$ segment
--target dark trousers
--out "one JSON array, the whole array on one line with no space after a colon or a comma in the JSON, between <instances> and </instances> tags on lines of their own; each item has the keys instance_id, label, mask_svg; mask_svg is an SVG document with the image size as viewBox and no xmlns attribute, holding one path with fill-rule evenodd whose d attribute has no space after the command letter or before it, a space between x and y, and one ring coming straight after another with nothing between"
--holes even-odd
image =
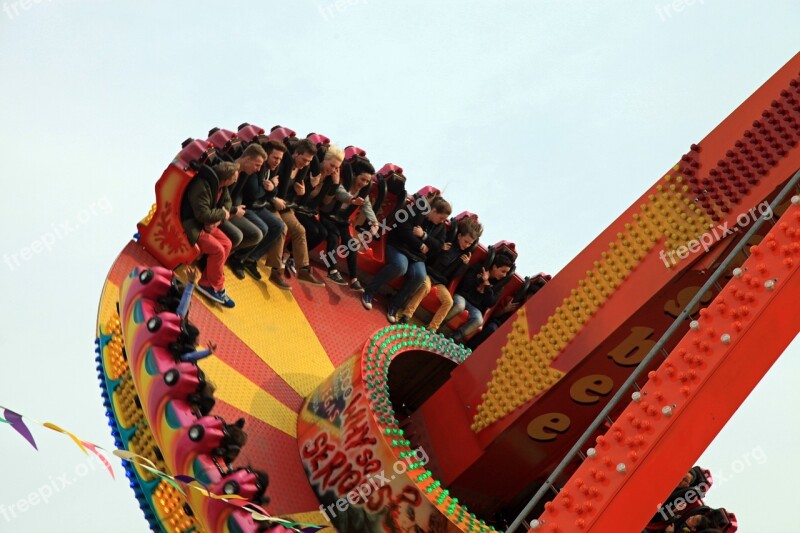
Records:
<instances>
[{"instance_id":1,"label":"dark trousers","mask_svg":"<svg viewBox=\"0 0 800 533\"><path fill-rule=\"evenodd\" d=\"M321 243L326 240L327 231L320 221L318 220L316 216L295 211L296 218L305 229L306 233L306 237L307 249L309 253Z\"/></svg>"},{"instance_id":2,"label":"dark trousers","mask_svg":"<svg viewBox=\"0 0 800 533\"><path fill-rule=\"evenodd\" d=\"M340 243L346 247L344 254L348 268L348 272L351 278L357 278L357 252L353 252L348 246L351 240L350 227L348 222L339 222L321 215L320 220L327 233L326 242L326 256L331 259L327 263L329 271L337 269L336 255L335 251L339 248Z\"/></svg>"}]
</instances>

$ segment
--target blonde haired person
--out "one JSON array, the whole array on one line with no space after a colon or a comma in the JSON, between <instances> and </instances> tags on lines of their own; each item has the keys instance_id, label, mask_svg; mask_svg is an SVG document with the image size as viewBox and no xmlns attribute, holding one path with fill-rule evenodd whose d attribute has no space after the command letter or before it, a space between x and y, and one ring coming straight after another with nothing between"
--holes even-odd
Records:
<instances>
[{"instance_id":1,"label":"blonde haired person","mask_svg":"<svg viewBox=\"0 0 800 533\"><path fill-rule=\"evenodd\" d=\"M311 175L306 176L303 185L302 193L296 197L295 217L305 229L307 249L309 253L327 238L327 230L317 217L322 203L334 196L339 187L340 181L340 170L344 157L344 152L338 147L331 145L327 149L320 165L320 172L317 176Z\"/></svg>"}]
</instances>

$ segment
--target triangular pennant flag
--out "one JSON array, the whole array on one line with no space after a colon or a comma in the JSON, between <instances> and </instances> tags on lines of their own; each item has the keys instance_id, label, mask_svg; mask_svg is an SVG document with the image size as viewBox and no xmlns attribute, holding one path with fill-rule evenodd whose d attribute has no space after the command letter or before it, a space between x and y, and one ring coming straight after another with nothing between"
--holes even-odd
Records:
<instances>
[{"instance_id":1,"label":"triangular pennant flag","mask_svg":"<svg viewBox=\"0 0 800 533\"><path fill-rule=\"evenodd\" d=\"M176 481L173 477L158 470L142 464L139 465L146 470L163 479L181 493L185 497L187 496L186 493L180 485Z\"/></svg>"},{"instance_id":2,"label":"triangular pennant flag","mask_svg":"<svg viewBox=\"0 0 800 533\"><path fill-rule=\"evenodd\" d=\"M12 427L19 433L38 451L38 448L30 431L23 421L21 415L18 414L8 409L4 409L4 417Z\"/></svg>"},{"instance_id":3,"label":"triangular pennant flag","mask_svg":"<svg viewBox=\"0 0 800 533\"><path fill-rule=\"evenodd\" d=\"M98 448L93 444L86 441L81 441L83 445L95 454L95 455L104 465L113 479L115 480L115 475L111 465L108 461L103 455L98 452Z\"/></svg>"},{"instance_id":4,"label":"triangular pennant flag","mask_svg":"<svg viewBox=\"0 0 800 533\"><path fill-rule=\"evenodd\" d=\"M63 429L56 425L49 422L46 422L41 425L47 428L67 435L76 443L84 454L88 455L88 451L84 446L83 441L76 436L72 433L68 431Z\"/></svg>"}]
</instances>

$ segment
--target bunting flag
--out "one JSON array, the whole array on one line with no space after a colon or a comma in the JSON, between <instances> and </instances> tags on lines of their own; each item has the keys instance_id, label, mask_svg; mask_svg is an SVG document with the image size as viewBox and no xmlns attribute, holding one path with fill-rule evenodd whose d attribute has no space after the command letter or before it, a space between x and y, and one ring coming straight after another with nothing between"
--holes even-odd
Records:
<instances>
[{"instance_id":1,"label":"bunting flag","mask_svg":"<svg viewBox=\"0 0 800 533\"><path fill-rule=\"evenodd\" d=\"M82 444L88 449L101 461L108 471L114 481L116 479L111 465L109 461L103 455L98 452L98 448L93 444L86 441L81 441Z\"/></svg>"},{"instance_id":2,"label":"bunting flag","mask_svg":"<svg viewBox=\"0 0 800 533\"><path fill-rule=\"evenodd\" d=\"M21 435L38 451L38 448L32 435L29 429L22 420L22 416L6 408L3 408L4 412L4 417L13 429L14 428Z\"/></svg>"},{"instance_id":3,"label":"bunting flag","mask_svg":"<svg viewBox=\"0 0 800 533\"><path fill-rule=\"evenodd\" d=\"M73 442L79 447L84 454L88 456L88 452L84 445L82 440L81 440L72 433L63 429L56 425L49 422L46 422L41 425L47 428L60 433L68 435Z\"/></svg>"},{"instance_id":4,"label":"bunting flag","mask_svg":"<svg viewBox=\"0 0 800 533\"><path fill-rule=\"evenodd\" d=\"M112 478L116 479L111 464L99 450L109 453L125 461L134 463L146 470L163 479L174 487L186 498L187 494L180 485L181 484L199 492L209 498L223 501L240 509L250 513L255 521L273 523L296 533L312 533L323 529L327 526L301 523L271 516L261 507L236 494L228 495L220 495L212 493L206 484L191 476L185 475L172 476L159 470L153 462L145 457L129 451L120 449L108 450L100 446L81 439L71 432L49 422L39 422L26 416L24 418L50 430L67 435L87 456L91 451L105 466ZM0 409L3 413L0 422L10 425L38 451L34 438L28 427L23 421L23 416L11 410L0 405Z\"/></svg>"}]
</instances>

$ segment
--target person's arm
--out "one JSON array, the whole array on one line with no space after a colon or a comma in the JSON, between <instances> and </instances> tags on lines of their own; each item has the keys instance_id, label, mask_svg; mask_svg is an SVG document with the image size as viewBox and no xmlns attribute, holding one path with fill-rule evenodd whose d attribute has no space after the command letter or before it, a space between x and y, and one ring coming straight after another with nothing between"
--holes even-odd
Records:
<instances>
[{"instance_id":1,"label":"person's arm","mask_svg":"<svg viewBox=\"0 0 800 533\"><path fill-rule=\"evenodd\" d=\"M176 313L181 319L185 319L188 312L190 302L194 287L200 276L198 268L193 265L189 265L187 268L187 279L188 283L184 290L178 307Z\"/></svg>"},{"instance_id":2,"label":"person's arm","mask_svg":"<svg viewBox=\"0 0 800 533\"><path fill-rule=\"evenodd\" d=\"M458 287L456 292L463 294L470 294L474 293L479 285L482 281L479 275L480 269L479 265L468 268L468 269Z\"/></svg>"},{"instance_id":3,"label":"person's arm","mask_svg":"<svg viewBox=\"0 0 800 533\"><path fill-rule=\"evenodd\" d=\"M378 221L371 204L369 197L364 198L364 203L360 207L361 211L365 216L370 225L374 226L378 225Z\"/></svg>"},{"instance_id":4,"label":"person's arm","mask_svg":"<svg viewBox=\"0 0 800 533\"><path fill-rule=\"evenodd\" d=\"M428 253L436 253L440 251L443 244L444 224L438 224L425 233L422 240L428 246Z\"/></svg>"},{"instance_id":5,"label":"person's arm","mask_svg":"<svg viewBox=\"0 0 800 533\"><path fill-rule=\"evenodd\" d=\"M232 216L234 213L232 210L232 201L228 187L224 187L222 190L222 207L228 211Z\"/></svg>"},{"instance_id":6,"label":"person's arm","mask_svg":"<svg viewBox=\"0 0 800 533\"><path fill-rule=\"evenodd\" d=\"M353 198L353 197L340 183L333 192L333 196L335 197L336 202L343 204L349 204Z\"/></svg>"},{"instance_id":7,"label":"person's arm","mask_svg":"<svg viewBox=\"0 0 800 533\"><path fill-rule=\"evenodd\" d=\"M496 304L503 289L496 289L493 283L488 284L490 285L486 285L483 294L483 298L484 310L488 309Z\"/></svg>"},{"instance_id":8,"label":"person's arm","mask_svg":"<svg viewBox=\"0 0 800 533\"><path fill-rule=\"evenodd\" d=\"M421 251L424 243L420 237L414 235L414 228L420 224L420 220L416 217L409 217L404 223L398 223L397 227L389 233L393 241L404 244L410 249L413 250Z\"/></svg>"},{"instance_id":9,"label":"person's arm","mask_svg":"<svg viewBox=\"0 0 800 533\"><path fill-rule=\"evenodd\" d=\"M209 356L213 354L217 346L209 340L208 344L208 348L204 350L199 350L181 355L180 359L183 362L195 362L199 360Z\"/></svg>"},{"instance_id":10,"label":"person's arm","mask_svg":"<svg viewBox=\"0 0 800 533\"><path fill-rule=\"evenodd\" d=\"M468 268L468 257L466 263L460 258L466 254L461 254L447 265L440 270L447 281L449 283L465 274Z\"/></svg>"},{"instance_id":11,"label":"person's arm","mask_svg":"<svg viewBox=\"0 0 800 533\"><path fill-rule=\"evenodd\" d=\"M286 196L289 190L290 182L292 182L291 176L292 164L292 158L286 154L280 164L277 170L279 181L276 196L281 199L286 199Z\"/></svg>"},{"instance_id":12,"label":"person's arm","mask_svg":"<svg viewBox=\"0 0 800 533\"><path fill-rule=\"evenodd\" d=\"M227 220L227 214L223 209L215 207L211 192L204 182L200 181L193 181L189 186L187 193L194 218L202 225L207 225L221 222Z\"/></svg>"}]
</instances>

